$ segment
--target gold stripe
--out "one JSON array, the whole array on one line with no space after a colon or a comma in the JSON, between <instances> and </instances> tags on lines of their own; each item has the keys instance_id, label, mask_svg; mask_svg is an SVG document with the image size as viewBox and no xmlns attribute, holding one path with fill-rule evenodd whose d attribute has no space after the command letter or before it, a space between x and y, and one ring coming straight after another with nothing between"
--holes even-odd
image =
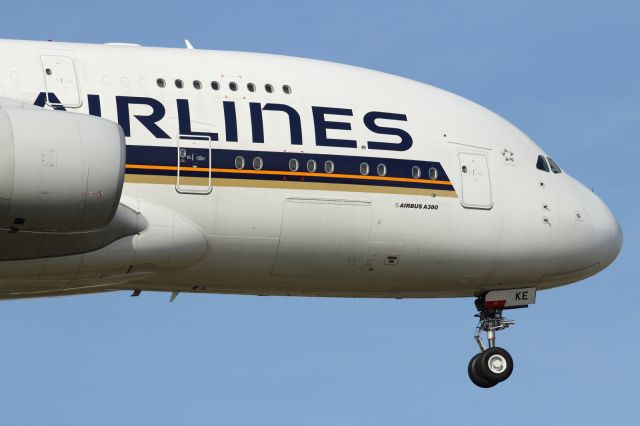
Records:
<instances>
[{"instance_id":1,"label":"gold stripe","mask_svg":"<svg viewBox=\"0 0 640 426\"><path fill-rule=\"evenodd\" d=\"M126 174L125 177L125 182L128 183L158 184L175 185L177 181L175 176L148 175ZM208 179L204 178L191 178L194 179L201 179L206 183L202 184L206 187Z\"/></svg>"},{"instance_id":2,"label":"gold stripe","mask_svg":"<svg viewBox=\"0 0 640 426\"><path fill-rule=\"evenodd\" d=\"M339 178L365 180L373 180L393 182L406 182L445 185L452 186L452 183L448 181L407 178L380 176L367 176L361 175L339 174L300 172L263 170L229 169L219 168L213 168L210 170L214 173L258 174L256 175L281 175L290 176L313 177L311 176L330 178ZM125 166L129 169L158 170L177 171L178 167L174 166L142 165L138 164L128 164ZM185 171L208 172L210 168L184 167L180 170Z\"/></svg>"},{"instance_id":3,"label":"gold stripe","mask_svg":"<svg viewBox=\"0 0 640 426\"><path fill-rule=\"evenodd\" d=\"M456 198L457 194L453 191L417 188L393 187L366 185L343 184L310 182L258 180L242 179L212 178L212 187L258 188L312 190L325 191L358 192L363 193L378 193L443 197ZM125 182L130 183L159 184L172 185L176 185L176 177L171 176L126 174ZM190 177L181 177L181 185L198 186L208 186L208 178Z\"/></svg>"}]
</instances>

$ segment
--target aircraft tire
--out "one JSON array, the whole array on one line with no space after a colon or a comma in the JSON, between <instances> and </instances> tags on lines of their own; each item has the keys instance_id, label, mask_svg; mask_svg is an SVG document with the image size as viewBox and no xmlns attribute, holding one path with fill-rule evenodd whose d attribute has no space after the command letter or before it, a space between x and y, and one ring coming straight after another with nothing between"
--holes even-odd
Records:
<instances>
[{"instance_id":1,"label":"aircraft tire","mask_svg":"<svg viewBox=\"0 0 640 426\"><path fill-rule=\"evenodd\" d=\"M491 347L481 353L478 362L479 371L483 377L491 382L498 383L508 379L513 370L513 361L511 356L505 349L498 347Z\"/></svg>"},{"instance_id":2,"label":"aircraft tire","mask_svg":"<svg viewBox=\"0 0 640 426\"><path fill-rule=\"evenodd\" d=\"M497 382L493 382L488 379L481 373L480 368L480 359L483 353L479 353L472 357L468 365L468 374L471 381L477 386L483 388L491 388L497 384Z\"/></svg>"}]
</instances>

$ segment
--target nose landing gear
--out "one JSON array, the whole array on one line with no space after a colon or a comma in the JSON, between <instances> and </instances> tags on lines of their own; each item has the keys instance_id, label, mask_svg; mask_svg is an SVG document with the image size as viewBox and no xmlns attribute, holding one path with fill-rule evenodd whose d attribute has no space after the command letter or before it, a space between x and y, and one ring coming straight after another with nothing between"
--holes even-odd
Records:
<instances>
[{"instance_id":1,"label":"nose landing gear","mask_svg":"<svg viewBox=\"0 0 640 426\"><path fill-rule=\"evenodd\" d=\"M468 373L472 382L478 386L484 388L489 388L507 379L511 374L513 370L513 361L511 356L505 349L495 346L496 332L515 324L515 321L507 319L502 316L503 309L494 304L486 304L485 297L481 297L476 300L476 307L480 313L475 315L479 320L474 337L480 349L480 353L476 354L470 361L468 367ZM481 335L485 331L487 335L487 348L483 343Z\"/></svg>"}]
</instances>

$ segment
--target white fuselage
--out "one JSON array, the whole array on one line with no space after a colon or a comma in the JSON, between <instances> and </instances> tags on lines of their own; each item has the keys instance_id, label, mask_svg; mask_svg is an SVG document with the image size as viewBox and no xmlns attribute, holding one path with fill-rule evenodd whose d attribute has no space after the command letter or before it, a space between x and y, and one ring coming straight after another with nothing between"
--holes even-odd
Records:
<instances>
[{"instance_id":1,"label":"white fuselage","mask_svg":"<svg viewBox=\"0 0 640 426\"><path fill-rule=\"evenodd\" d=\"M378 72L326 62L261 54L40 42L1 41L0 46L0 97L26 103L49 103L67 111L99 116L120 123L127 137L127 171L121 203L144 215L158 233L130 235L89 253L0 262L0 298L83 293L116 289L325 296L385 297L440 297L477 295L492 289L527 287L548 288L577 281L600 271L614 260L621 246L621 233L615 218L600 199L567 174L541 170L535 166L545 152L514 126L479 105L429 85Z\"/></svg>"}]
</instances>

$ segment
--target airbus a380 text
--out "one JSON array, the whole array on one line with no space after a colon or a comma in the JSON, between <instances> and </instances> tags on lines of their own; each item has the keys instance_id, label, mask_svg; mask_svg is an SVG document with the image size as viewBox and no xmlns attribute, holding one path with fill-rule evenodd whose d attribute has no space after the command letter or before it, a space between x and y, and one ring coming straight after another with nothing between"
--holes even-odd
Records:
<instances>
[{"instance_id":1,"label":"airbus a380 text","mask_svg":"<svg viewBox=\"0 0 640 426\"><path fill-rule=\"evenodd\" d=\"M264 54L152 48L129 45L98 45L0 40L0 230L0 299L81 294L118 290L145 291L192 292L267 295L412 298L441 297L475 297L480 319L475 337L481 350L469 363L469 375L476 385L488 388L508 378L514 365L507 351L495 345L495 332L514 323L502 316L503 310L534 304L536 291L576 282L602 270L615 259L623 243L619 225L606 205L590 190L564 172L539 146L508 122L479 105L426 84L370 70L326 62Z\"/></svg>"}]
</instances>

